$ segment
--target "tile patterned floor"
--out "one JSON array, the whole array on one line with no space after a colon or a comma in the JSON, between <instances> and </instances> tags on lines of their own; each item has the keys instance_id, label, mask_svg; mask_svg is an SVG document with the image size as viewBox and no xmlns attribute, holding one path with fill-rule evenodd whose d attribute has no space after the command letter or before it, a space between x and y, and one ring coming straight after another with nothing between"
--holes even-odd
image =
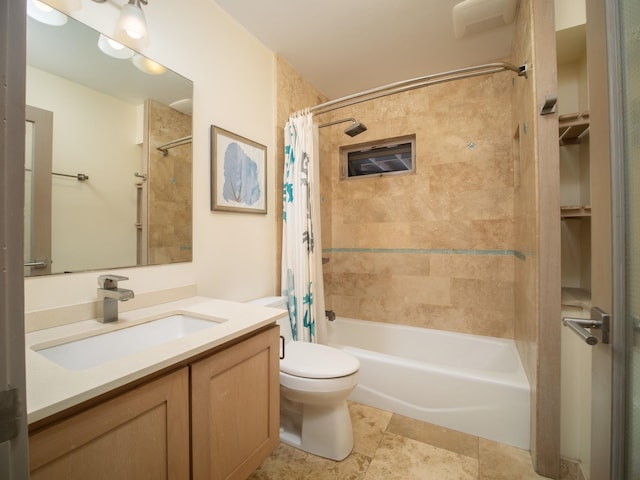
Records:
<instances>
[{"instance_id":1,"label":"tile patterned floor","mask_svg":"<svg viewBox=\"0 0 640 480\"><path fill-rule=\"evenodd\" d=\"M343 462L336 462L309 454L283 444L278 447L248 479L252 480L470 480L529 480L546 478L536 474L532 469L529 452L470 435L454 431L356 403L350 403L350 409L354 430L354 450Z\"/></svg>"}]
</instances>

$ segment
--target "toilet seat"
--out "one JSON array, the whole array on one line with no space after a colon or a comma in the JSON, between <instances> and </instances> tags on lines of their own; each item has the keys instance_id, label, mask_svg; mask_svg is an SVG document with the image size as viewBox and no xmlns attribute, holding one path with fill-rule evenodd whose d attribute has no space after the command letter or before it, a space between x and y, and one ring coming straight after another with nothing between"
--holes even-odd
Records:
<instances>
[{"instance_id":1,"label":"toilet seat","mask_svg":"<svg viewBox=\"0 0 640 480\"><path fill-rule=\"evenodd\" d=\"M358 371L360 364L357 358L347 353L335 348L320 344L305 342L295 341L285 344L285 358L280 361L280 371L289 375L299 377L311 379L327 379L343 377L351 375Z\"/></svg>"},{"instance_id":2,"label":"toilet seat","mask_svg":"<svg viewBox=\"0 0 640 480\"><path fill-rule=\"evenodd\" d=\"M292 390L299 393L316 393L316 400L325 401L324 396L351 390L357 385L359 378L359 372L355 372L347 376L332 378L319 379L299 377L282 372L279 373L280 383L282 389ZM307 397L306 402L313 402Z\"/></svg>"}]
</instances>

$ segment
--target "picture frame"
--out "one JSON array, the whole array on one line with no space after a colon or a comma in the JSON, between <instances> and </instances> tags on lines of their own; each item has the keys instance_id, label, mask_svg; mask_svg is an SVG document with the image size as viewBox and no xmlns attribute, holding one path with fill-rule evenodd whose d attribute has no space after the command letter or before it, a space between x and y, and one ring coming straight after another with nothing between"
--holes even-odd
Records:
<instances>
[{"instance_id":1,"label":"picture frame","mask_svg":"<svg viewBox=\"0 0 640 480\"><path fill-rule=\"evenodd\" d=\"M211 210L220 211L267 214L267 200L266 165L267 148L263 145L214 125L211 125Z\"/></svg>"}]
</instances>

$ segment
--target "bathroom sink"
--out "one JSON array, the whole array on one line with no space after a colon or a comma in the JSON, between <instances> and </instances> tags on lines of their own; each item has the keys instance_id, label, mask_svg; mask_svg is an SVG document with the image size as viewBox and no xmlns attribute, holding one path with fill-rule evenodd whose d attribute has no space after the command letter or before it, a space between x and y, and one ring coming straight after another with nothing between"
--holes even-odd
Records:
<instances>
[{"instance_id":1,"label":"bathroom sink","mask_svg":"<svg viewBox=\"0 0 640 480\"><path fill-rule=\"evenodd\" d=\"M83 370L97 366L155 346L161 345L197 332L219 325L226 320L212 317L199 317L184 313L175 313L168 316L132 326L85 338L64 343L51 347L40 349L35 348L36 352L67 369L76 371Z\"/></svg>"}]
</instances>

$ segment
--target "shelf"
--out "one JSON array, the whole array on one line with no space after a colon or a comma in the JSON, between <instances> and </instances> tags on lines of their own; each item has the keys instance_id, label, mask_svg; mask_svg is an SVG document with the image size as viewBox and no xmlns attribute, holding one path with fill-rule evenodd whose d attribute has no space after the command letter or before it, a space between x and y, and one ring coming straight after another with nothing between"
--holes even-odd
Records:
<instances>
[{"instance_id":1,"label":"shelf","mask_svg":"<svg viewBox=\"0 0 640 480\"><path fill-rule=\"evenodd\" d=\"M560 206L561 214L561 218L582 218L591 216L591 205L579 205L577 206Z\"/></svg>"},{"instance_id":2,"label":"shelf","mask_svg":"<svg viewBox=\"0 0 640 480\"><path fill-rule=\"evenodd\" d=\"M563 115L559 116L559 146L579 144L582 137L589 128L589 112L582 112Z\"/></svg>"}]
</instances>

